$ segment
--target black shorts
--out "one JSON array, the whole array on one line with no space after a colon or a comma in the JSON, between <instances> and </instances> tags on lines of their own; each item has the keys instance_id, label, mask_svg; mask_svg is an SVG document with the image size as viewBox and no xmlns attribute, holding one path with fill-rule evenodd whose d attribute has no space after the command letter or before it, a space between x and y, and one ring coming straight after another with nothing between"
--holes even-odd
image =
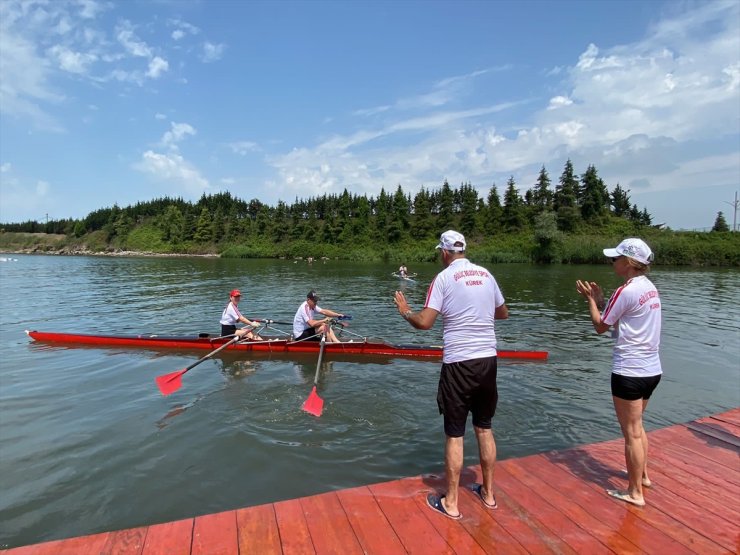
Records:
<instances>
[{"instance_id":1,"label":"black shorts","mask_svg":"<svg viewBox=\"0 0 740 555\"><path fill-rule=\"evenodd\" d=\"M444 415L444 426L445 434L450 437L460 437L464 436L468 413L472 411L472 420L474 426L485 429L491 429L491 422L496 410L498 398L497 385L497 356L485 358L474 359L442 365L438 389L437 401L440 413Z\"/></svg>"},{"instance_id":2,"label":"black shorts","mask_svg":"<svg viewBox=\"0 0 740 555\"><path fill-rule=\"evenodd\" d=\"M301 333L302 334L293 340L296 341L303 340L314 341L320 341L321 335L316 333L316 331L312 328L307 328Z\"/></svg>"},{"instance_id":3,"label":"black shorts","mask_svg":"<svg viewBox=\"0 0 740 555\"><path fill-rule=\"evenodd\" d=\"M641 399L648 400L657 386L661 379L662 374L646 377L639 377L627 376L611 373L611 391L613 396L625 400L636 400Z\"/></svg>"},{"instance_id":4,"label":"black shorts","mask_svg":"<svg viewBox=\"0 0 740 555\"><path fill-rule=\"evenodd\" d=\"M235 325L223 325L222 323L221 328L221 337L226 336L233 335L236 333L236 329L237 329Z\"/></svg>"}]
</instances>

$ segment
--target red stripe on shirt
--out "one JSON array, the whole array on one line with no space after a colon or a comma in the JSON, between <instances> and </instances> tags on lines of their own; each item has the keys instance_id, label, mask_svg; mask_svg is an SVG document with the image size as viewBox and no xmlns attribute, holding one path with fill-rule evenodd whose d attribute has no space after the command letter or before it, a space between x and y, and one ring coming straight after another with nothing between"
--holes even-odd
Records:
<instances>
[{"instance_id":1,"label":"red stripe on shirt","mask_svg":"<svg viewBox=\"0 0 740 555\"><path fill-rule=\"evenodd\" d=\"M629 285L631 279L621 286L617 288L612 296L609 301L604 311L602 318L602 322L607 318L609 313L613 306L616 302L619 296L627 285Z\"/></svg>"},{"instance_id":2,"label":"red stripe on shirt","mask_svg":"<svg viewBox=\"0 0 740 555\"><path fill-rule=\"evenodd\" d=\"M430 284L429 288L428 288L424 306L424 308L428 308L428 304L434 284L437 278L437 276L435 276Z\"/></svg>"}]
</instances>

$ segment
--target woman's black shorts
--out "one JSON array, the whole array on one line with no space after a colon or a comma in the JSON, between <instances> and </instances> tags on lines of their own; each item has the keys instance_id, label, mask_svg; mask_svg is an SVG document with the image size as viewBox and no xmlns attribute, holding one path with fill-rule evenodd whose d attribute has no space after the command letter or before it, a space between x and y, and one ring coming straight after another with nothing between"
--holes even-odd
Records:
<instances>
[{"instance_id":1,"label":"woman's black shorts","mask_svg":"<svg viewBox=\"0 0 740 555\"><path fill-rule=\"evenodd\" d=\"M661 379L662 374L646 377L639 377L627 376L611 373L611 390L614 397L626 400L650 399L651 396Z\"/></svg>"},{"instance_id":2,"label":"woman's black shorts","mask_svg":"<svg viewBox=\"0 0 740 555\"><path fill-rule=\"evenodd\" d=\"M296 341L303 340L314 341L320 341L321 335L316 332L313 328L307 328L301 333L302 334L293 340Z\"/></svg>"},{"instance_id":3,"label":"woman's black shorts","mask_svg":"<svg viewBox=\"0 0 740 555\"><path fill-rule=\"evenodd\" d=\"M495 413L498 399L497 384L497 356L485 358L474 359L442 365L438 389L437 401L440 413L444 415L444 424L445 434L450 437L460 437L464 436L468 413L472 411L472 420L474 426L485 429L490 429L492 419Z\"/></svg>"},{"instance_id":4,"label":"woman's black shorts","mask_svg":"<svg viewBox=\"0 0 740 555\"><path fill-rule=\"evenodd\" d=\"M236 333L236 329L237 329L235 325L223 325L222 323L221 328L221 337L226 336L233 335Z\"/></svg>"}]
</instances>

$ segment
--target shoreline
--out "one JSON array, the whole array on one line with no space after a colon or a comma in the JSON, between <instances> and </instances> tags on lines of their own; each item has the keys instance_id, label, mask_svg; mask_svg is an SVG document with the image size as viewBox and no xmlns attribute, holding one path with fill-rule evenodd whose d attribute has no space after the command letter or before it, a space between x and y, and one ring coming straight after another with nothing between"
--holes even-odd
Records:
<instances>
[{"instance_id":1,"label":"shoreline","mask_svg":"<svg viewBox=\"0 0 740 555\"><path fill-rule=\"evenodd\" d=\"M97 256L120 257L152 257L156 258L163 257L191 257L220 258L220 254L170 253L160 253L149 251L133 251L118 249L103 251L93 251L85 249L72 249L68 248L54 249L45 249L36 247L31 249L9 250L0 250L0 254L46 255L67 256Z\"/></svg>"}]
</instances>

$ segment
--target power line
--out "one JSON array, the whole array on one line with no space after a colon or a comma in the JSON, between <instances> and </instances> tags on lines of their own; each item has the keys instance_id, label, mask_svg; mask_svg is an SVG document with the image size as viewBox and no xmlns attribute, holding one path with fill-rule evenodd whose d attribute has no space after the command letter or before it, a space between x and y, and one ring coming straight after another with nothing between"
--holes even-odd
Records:
<instances>
[{"instance_id":1,"label":"power line","mask_svg":"<svg viewBox=\"0 0 740 555\"><path fill-rule=\"evenodd\" d=\"M733 231L737 231L737 214L739 202L738 199L738 192L736 191L735 193L734 202L724 201L722 201L726 203L733 207L734 211L733 216L733 225L732 229Z\"/></svg>"}]
</instances>

